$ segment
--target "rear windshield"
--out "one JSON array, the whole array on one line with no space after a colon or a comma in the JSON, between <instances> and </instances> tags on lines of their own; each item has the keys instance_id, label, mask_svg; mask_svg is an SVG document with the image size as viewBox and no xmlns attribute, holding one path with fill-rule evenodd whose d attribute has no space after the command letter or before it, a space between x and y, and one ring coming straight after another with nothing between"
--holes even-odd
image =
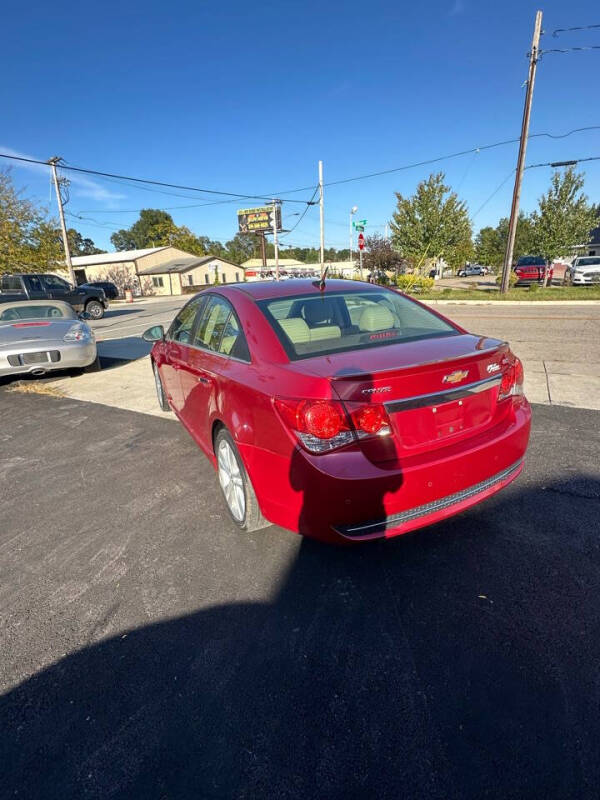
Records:
<instances>
[{"instance_id":1,"label":"rear windshield","mask_svg":"<svg viewBox=\"0 0 600 800\"><path fill-rule=\"evenodd\" d=\"M541 266L545 265L545 261L543 257L539 257L527 256L528 257L523 257L518 260L517 266Z\"/></svg>"},{"instance_id":2,"label":"rear windshield","mask_svg":"<svg viewBox=\"0 0 600 800\"><path fill-rule=\"evenodd\" d=\"M3 308L0 305L0 321L6 321L30 319L65 318L62 308L52 305L36 305L34 306L11 306Z\"/></svg>"},{"instance_id":3,"label":"rear windshield","mask_svg":"<svg viewBox=\"0 0 600 800\"><path fill-rule=\"evenodd\" d=\"M372 291L346 292L300 295L258 301L258 305L272 325L291 360L351 350L356 350L403 342L459 334L458 330L426 309L399 294L388 290Z\"/></svg>"}]
</instances>

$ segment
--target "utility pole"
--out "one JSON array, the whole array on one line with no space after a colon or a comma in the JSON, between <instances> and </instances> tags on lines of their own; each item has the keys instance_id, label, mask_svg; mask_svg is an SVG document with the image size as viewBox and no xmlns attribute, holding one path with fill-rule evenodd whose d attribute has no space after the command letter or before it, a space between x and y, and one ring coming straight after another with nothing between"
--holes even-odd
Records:
<instances>
[{"instance_id":1,"label":"utility pole","mask_svg":"<svg viewBox=\"0 0 600 800\"><path fill-rule=\"evenodd\" d=\"M501 293L507 293L509 286L509 279L512 263L518 217L522 179L525 160L534 87L538 58L539 44L542 22L542 11L537 10L536 15L530 55L527 89L523 114L521 134L512 202L507 243L503 268L501 287Z\"/></svg>"},{"instance_id":2,"label":"utility pole","mask_svg":"<svg viewBox=\"0 0 600 800\"><path fill-rule=\"evenodd\" d=\"M278 251L277 228L277 200L273 198L273 224L274 246L275 268L276 280L279 281L279 255Z\"/></svg>"},{"instance_id":3,"label":"utility pole","mask_svg":"<svg viewBox=\"0 0 600 800\"><path fill-rule=\"evenodd\" d=\"M319 182L320 204L320 251L321 271L321 275L323 278L324 270L324 205L323 182L323 163L320 159L319 164Z\"/></svg>"},{"instance_id":4,"label":"utility pole","mask_svg":"<svg viewBox=\"0 0 600 800\"><path fill-rule=\"evenodd\" d=\"M263 270L266 270L267 263L266 256L266 252L265 235L264 231L260 231L261 251L262 262L262 266Z\"/></svg>"},{"instance_id":5,"label":"utility pole","mask_svg":"<svg viewBox=\"0 0 600 800\"><path fill-rule=\"evenodd\" d=\"M75 276L72 264L64 216L62 197L60 193L59 182L56 167L60 161L60 157L52 157L48 162L52 169L53 175L53 179L56 192L59 213L61 225L63 244L64 249L66 266L69 271L70 279L73 286L77 285Z\"/></svg>"}]
</instances>

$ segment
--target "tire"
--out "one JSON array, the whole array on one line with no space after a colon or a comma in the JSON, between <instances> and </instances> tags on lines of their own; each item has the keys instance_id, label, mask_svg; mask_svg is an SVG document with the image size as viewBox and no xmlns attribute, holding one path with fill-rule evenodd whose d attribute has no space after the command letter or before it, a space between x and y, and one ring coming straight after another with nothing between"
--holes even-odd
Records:
<instances>
[{"instance_id":1,"label":"tire","mask_svg":"<svg viewBox=\"0 0 600 800\"><path fill-rule=\"evenodd\" d=\"M101 371L101 365L100 360L98 354L95 360L89 365L84 368L83 371L85 373L92 373Z\"/></svg>"},{"instance_id":2,"label":"tire","mask_svg":"<svg viewBox=\"0 0 600 800\"><path fill-rule=\"evenodd\" d=\"M152 366L154 377L158 403L161 410L167 412L171 410L164 391L158 368L153 360Z\"/></svg>"},{"instance_id":3,"label":"tire","mask_svg":"<svg viewBox=\"0 0 600 800\"><path fill-rule=\"evenodd\" d=\"M102 319L105 310L103 304L96 300L91 300L86 303L85 310L90 315L93 320L97 320Z\"/></svg>"},{"instance_id":4,"label":"tire","mask_svg":"<svg viewBox=\"0 0 600 800\"><path fill-rule=\"evenodd\" d=\"M231 518L239 530L250 533L271 525L261 514L255 493L232 437L227 430L223 428L217 434L214 447L217 460L217 471L220 487L229 513Z\"/></svg>"}]
</instances>

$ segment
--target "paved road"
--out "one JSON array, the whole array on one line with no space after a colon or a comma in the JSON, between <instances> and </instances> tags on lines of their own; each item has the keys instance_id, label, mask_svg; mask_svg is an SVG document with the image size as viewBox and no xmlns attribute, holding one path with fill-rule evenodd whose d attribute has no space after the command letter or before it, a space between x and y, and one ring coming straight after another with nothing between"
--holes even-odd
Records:
<instances>
[{"instance_id":1,"label":"paved road","mask_svg":"<svg viewBox=\"0 0 600 800\"><path fill-rule=\"evenodd\" d=\"M524 475L501 495L449 522L390 542L349 549L327 548L276 528L241 537L229 523L210 468L181 426L158 418L65 399L3 392L0 467L4 498L0 535L1 797L54 798L415 798L597 798L600 775L600 728L598 668L600 661L600 549L597 530L600 507L600 414L567 408L536 407L530 452Z\"/></svg>"}]
</instances>

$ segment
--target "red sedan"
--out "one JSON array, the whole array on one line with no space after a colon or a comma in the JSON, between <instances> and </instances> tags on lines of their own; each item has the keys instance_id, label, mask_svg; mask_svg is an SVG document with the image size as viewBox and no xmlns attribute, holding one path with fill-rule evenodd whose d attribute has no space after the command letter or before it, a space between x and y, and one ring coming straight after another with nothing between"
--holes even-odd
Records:
<instances>
[{"instance_id":1,"label":"red sedan","mask_svg":"<svg viewBox=\"0 0 600 800\"><path fill-rule=\"evenodd\" d=\"M317 280L231 284L202 292L186 304L165 333L160 325L146 331L144 339L155 342L151 355L159 403L164 410L173 410L214 466L231 516L239 528L248 532L272 524L325 540L361 540L394 536L442 520L479 502L506 486L521 473L530 430L530 407L523 393L523 367L504 341L471 334L419 302L386 288L352 281L330 280L323 289Z\"/></svg>"}]
</instances>

